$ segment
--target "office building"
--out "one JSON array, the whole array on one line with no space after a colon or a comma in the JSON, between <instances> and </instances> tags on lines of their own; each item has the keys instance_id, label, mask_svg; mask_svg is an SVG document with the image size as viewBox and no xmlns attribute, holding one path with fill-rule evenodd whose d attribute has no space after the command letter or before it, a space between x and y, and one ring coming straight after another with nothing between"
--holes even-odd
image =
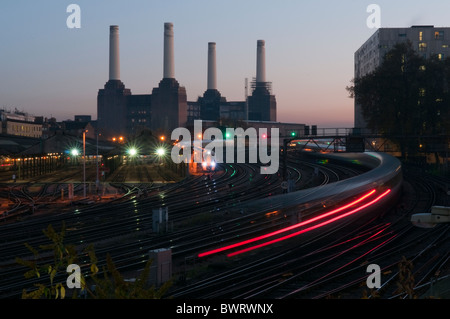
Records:
<instances>
[{"instance_id":1,"label":"office building","mask_svg":"<svg viewBox=\"0 0 450 319\"><path fill-rule=\"evenodd\" d=\"M436 56L440 59L444 59L450 56L450 28L446 27L435 27L431 25L420 25L407 28L380 28L356 51L354 56L355 62L355 79L360 78L372 72L383 63L384 56L399 43L411 42L413 48L420 55L427 59L432 56ZM367 129L367 124L363 117L361 106L355 102L354 117L354 128Z\"/></svg>"}]
</instances>

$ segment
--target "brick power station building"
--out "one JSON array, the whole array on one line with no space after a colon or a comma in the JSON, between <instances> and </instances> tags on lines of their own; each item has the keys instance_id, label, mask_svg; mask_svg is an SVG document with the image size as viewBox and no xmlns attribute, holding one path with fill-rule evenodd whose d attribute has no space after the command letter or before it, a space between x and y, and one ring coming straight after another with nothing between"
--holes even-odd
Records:
<instances>
[{"instance_id":1,"label":"brick power station building","mask_svg":"<svg viewBox=\"0 0 450 319\"><path fill-rule=\"evenodd\" d=\"M276 100L271 91L271 82L266 82L265 67L265 43L262 39L257 41L257 72L256 77L252 84L252 94L243 101L234 101L228 102L217 89L216 58L216 44L212 42L208 43L208 85L204 95L196 101L188 102L185 88L181 86L175 78L174 57L174 32L172 23L164 23L164 59L163 78L157 87L153 89L151 94L135 95L125 85L120 79L119 26L110 26L109 71L109 81L105 84L104 88L99 90L97 100L97 117L99 133L105 138L121 135L133 135L145 128L149 129L156 133L163 132L167 133L178 127L190 126L194 120L214 121L219 122L223 119L268 122L276 122Z\"/></svg>"}]
</instances>

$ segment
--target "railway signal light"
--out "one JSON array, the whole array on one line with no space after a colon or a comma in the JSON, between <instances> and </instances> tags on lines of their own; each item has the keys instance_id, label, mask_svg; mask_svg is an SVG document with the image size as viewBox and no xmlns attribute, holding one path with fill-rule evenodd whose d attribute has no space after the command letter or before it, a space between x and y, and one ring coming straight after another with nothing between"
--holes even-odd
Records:
<instances>
[{"instance_id":1,"label":"railway signal light","mask_svg":"<svg viewBox=\"0 0 450 319\"><path fill-rule=\"evenodd\" d=\"M291 137L296 137L297 133L294 131L292 132L291 133Z\"/></svg>"}]
</instances>

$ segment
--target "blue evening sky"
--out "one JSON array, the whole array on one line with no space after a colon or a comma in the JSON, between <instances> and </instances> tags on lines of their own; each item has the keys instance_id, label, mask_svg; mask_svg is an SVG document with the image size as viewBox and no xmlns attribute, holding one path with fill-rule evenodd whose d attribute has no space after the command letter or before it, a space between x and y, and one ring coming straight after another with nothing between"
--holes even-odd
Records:
<instances>
[{"instance_id":1,"label":"blue evening sky","mask_svg":"<svg viewBox=\"0 0 450 319\"><path fill-rule=\"evenodd\" d=\"M345 88L353 78L354 64L354 53L376 30L367 28L366 21L370 14L366 12L367 5L374 3L381 7L381 27L408 27L418 25L450 26L450 0L371 0L301 0L76 0L1 0L0 9L0 107L23 110L34 115L55 116L58 120L73 119L74 114L87 114L96 119L96 100L98 89L103 88L108 78L109 25L119 25L120 31L121 79L134 94L149 94L162 78L163 42L163 22L174 22L175 38L175 75L180 84L186 87L189 100L194 100L206 90L207 60L207 42L217 42L218 90L230 101L244 100L244 79L256 76L256 43L259 38L266 41L266 68L267 80L273 82L273 91L278 101L278 121L303 123L323 127L351 127L353 123L353 100L349 99ZM73 2L81 7L81 29L69 29L66 24L67 6Z\"/></svg>"}]
</instances>

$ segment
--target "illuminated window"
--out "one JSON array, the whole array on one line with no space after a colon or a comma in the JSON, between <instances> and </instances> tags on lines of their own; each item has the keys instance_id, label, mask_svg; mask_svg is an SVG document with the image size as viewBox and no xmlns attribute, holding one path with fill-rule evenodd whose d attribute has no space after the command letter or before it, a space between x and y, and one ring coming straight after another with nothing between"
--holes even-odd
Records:
<instances>
[{"instance_id":1,"label":"illuminated window","mask_svg":"<svg viewBox=\"0 0 450 319\"><path fill-rule=\"evenodd\" d=\"M419 96L424 97L426 93L426 90L424 88L420 88L419 91Z\"/></svg>"},{"instance_id":2,"label":"illuminated window","mask_svg":"<svg viewBox=\"0 0 450 319\"><path fill-rule=\"evenodd\" d=\"M439 60L443 60L444 58L444 54L438 54L438 58Z\"/></svg>"},{"instance_id":3,"label":"illuminated window","mask_svg":"<svg viewBox=\"0 0 450 319\"><path fill-rule=\"evenodd\" d=\"M423 41L423 33L421 30L419 33L419 41Z\"/></svg>"},{"instance_id":4,"label":"illuminated window","mask_svg":"<svg viewBox=\"0 0 450 319\"><path fill-rule=\"evenodd\" d=\"M420 43L419 44L419 51L425 51L427 48L427 43L423 42L422 42Z\"/></svg>"},{"instance_id":5,"label":"illuminated window","mask_svg":"<svg viewBox=\"0 0 450 319\"><path fill-rule=\"evenodd\" d=\"M444 44L443 43L442 48L449 48L449 45L448 44Z\"/></svg>"},{"instance_id":6,"label":"illuminated window","mask_svg":"<svg viewBox=\"0 0 450 319\"><path fill-rule=\"evenodd\" d=\"M444 32L442 31L436 31L435 34L435 39L438 40L442 40L444 37Z\"/></svg>"}]
</instances>

